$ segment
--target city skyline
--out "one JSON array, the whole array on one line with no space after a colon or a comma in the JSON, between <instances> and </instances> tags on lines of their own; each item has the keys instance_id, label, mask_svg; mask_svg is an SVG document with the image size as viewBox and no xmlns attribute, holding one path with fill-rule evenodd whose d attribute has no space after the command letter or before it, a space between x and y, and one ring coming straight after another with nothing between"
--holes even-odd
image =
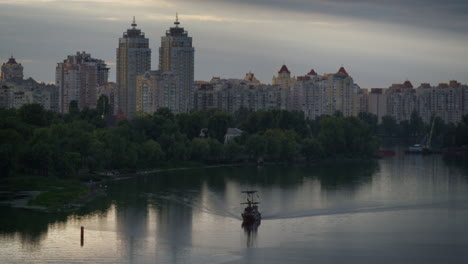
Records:
<instances>
[{"instance_id":1,"label":"city skyline","mask_svg":"<svg viewBox=\"0 0 468 264\"><path fill-rule=\"evenodd\" d=\"M226 78L239 78L251 70L262 83L269 83L277 69L284 62L294 76L304 75L312 68L321 74L335 71L342 64L362 88L383 87L409 79L415 84L428 82L433 85L455 79L462 83L468 83L466 71L468 67L468 47L464 44L468 39L468 34L463 29L468 23L462 12L468 5L460 1L450 1L440 4L435 1L424 1L423 5L418 1L391 3L387 1L356 1L350 4L339 1L276 1L267 3L263 1L200 1L197 6L187 1L136 1L132 3L117 1L32 1L25 0L12 3L0 1L2 45L0 49L0 60L5 61L12 55L25 67L25 76L49 83L54 81L54 65L65 56L81 49L105 60L111 69L110 80L115 80L115 40L135 15L140 28L145 32L151 49L158 49L160 35L173 23L175 12L179 11L180 18L195 38L194 45L198 48L195 63L195 80L208 80L215 76ZM80 17L63 19L69 10L87 11ZM158 61L157 51L152 53L152 61ZM378 11L382 12L383 16L374 15ZM34 15L23 16L34 11Z\"/></svg>"}]
</instances>

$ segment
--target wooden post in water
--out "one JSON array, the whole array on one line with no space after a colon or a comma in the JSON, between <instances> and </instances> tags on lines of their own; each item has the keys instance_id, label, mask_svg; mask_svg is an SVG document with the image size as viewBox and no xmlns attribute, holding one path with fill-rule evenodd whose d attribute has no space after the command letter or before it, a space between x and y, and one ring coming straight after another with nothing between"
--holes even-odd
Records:
<instances>
[{"instance_id":1,"label":"wooden post in water","mask_svg":"<svg viewBox=\"0 0 468 264\"><path fill-rule=\"evenodd\" d=\"M85 246L84 245L84 228L85 227L81 226L81 247Z\"/></svg>"}]
</instances>

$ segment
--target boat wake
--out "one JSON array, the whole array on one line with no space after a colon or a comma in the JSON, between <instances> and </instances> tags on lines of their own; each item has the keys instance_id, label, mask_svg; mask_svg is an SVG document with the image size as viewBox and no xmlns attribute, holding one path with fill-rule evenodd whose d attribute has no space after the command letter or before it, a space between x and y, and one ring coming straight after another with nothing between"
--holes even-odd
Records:
<instances>
[{"instance_id":1,"label":"boat wake","mask_svg":"<svg viewBox=\"0 0 468 264\"><path fill-rule=\"evenodd\" d=\"M400 204L396 203L392 204L379 203L368 204L349 204L338 206L323 208L281 208L281 211L277 208L270 208L270 206L258 207L262 215L262 220L276 220L296 218L318 217L321 216L358 214L373 213L381 213L399 211L426 210L450 210L451 208L459 210L461 209L468 210L468 201L462 200L454 200L450 201L441 201L430 203L424 203ZM243 208L237 204L239 201L227 201L213 192L209 192L202 197L198 191L182 192L170 192L158 194L146 194L146 196L154 200L156 205L165 202L169 202L192 208L205 213L242 220L241 215Z\"/></svg>"},{"instance_id":2,"label":"boat wake","mask_svg":"<svg viewBox=\"0 0 468 264\"><path fill-rule=\"evenodd\" d=\"M210 192L206 196L208 197L200 197L200 193L197 191L190 191L182 193L176 192L169 192L157 194L147 193L146 196L154 200L156 205L164 201L173 203L178 204L182 206L189 207L202 212L220 216L233 218L237 219L241 219L240 213L241 209L239 206L231 207L226 204L225 200L220 198L216 193Z\"/></svg>"},{"instance_id":3,"label":"boat wake","mask_svg":"<svg viewBox=\"0 0 468 264\"><path fill-rule=\"evenodd\" d=\"M324 216L337 215L363 214L366 213L381 213L399 211L428 210L450 210L450 208L455 208L458 210L463 209L468 210L468 201L440 201L442 202L411 204L395 204L391 205L385 204L369 206L357 206L337 207L314 209L308 209L277 213L269 213L266 209L262 214L262 220L275 220L293 218L300 218Z\"/></svg>"}]
</instances>

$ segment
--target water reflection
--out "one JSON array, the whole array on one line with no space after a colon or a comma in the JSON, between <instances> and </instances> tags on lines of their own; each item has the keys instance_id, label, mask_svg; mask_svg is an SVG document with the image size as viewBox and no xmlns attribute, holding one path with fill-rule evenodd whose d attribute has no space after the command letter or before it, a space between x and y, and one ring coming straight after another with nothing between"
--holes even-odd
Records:
<instances>
[{"instance_id":1,"label":"water reflection","mask_svg":"<svg viewBox=\"0 0 468 264\"><path fill-rule=\"evenodd\" d=\"M0 246L7 245L11 241L23 244L23 249L16 249L20 259L24 252L43 252L58 247L51 240L64 235L63 252L71 252L79 248L79 243L67 243L68 236L76 239L80 225L84 225L89 235L85 240L84 254L90 256L100 256L109 250L116 253L107 255L107 262L150 263L182 263L187 262L212 263L216 259L235 259L239 254L239 244L249 254L254 254L255 250L267 247L272 249L299 239L308 241L309 245L332 246L336 238L350 233L358 237L350 227L353 223L356 230L372 230L377 224L365 217L355 223L348 222L358 214L379 215L394 213L398 216L398 212L447 208L449 219L464 219L458 211L467 207L460 205L467 200L467 179L456 169L445 165L440 158L420 157L403 157L398 155L392 159L376 162L328 164L309 166L292 166L286 165L255 167L236 167L203 169L154 174L109 183L107 195L76 212L70 213L45 213L0 207L0 220ZM261 200L259 210L262 214L262 226L241 227L242 197L241 191L247 189L258 189ZM389 223L379 219L381 226ZM408 229L419 227L410 223ZM422 220L415 217L414 223ZM38 263L47 261L38 258ZM67 262L65 253L63 262Z\"/></svg>"},{"instance_id":2,"label":"water reflection","mask_svg":"<svg viewBox=\"0 0 468 264\"><path fill-rule=\"evenodd\" d=\"M103 215L110 208L110 202L104 198L101 197L91 204L72 213L68 212L44 212L32 210L9 208L11 207L0 207L0 213L3 217L0 217L0 236L17 236L21 242L22 245L30 249L39 249L42 241L47 238L47 233L52 225L64 225L68 220L82 216L93 215Z\"/></svg>"},{"instance_id":3,"label":"water reflection","mask_svg":"<svg viewBox=\"0 0 468 264\"><path fill-rule=\"evenodd\" d=\"M185 256L190 255L190 252L192 240L191 236L192 232L192 208L175 202L166 200L167 201L161 201L161 209L158 213L157 228L158 232L157 237L159 244L168 244L168 248L170 249L170 255L171 263L179 263L178 258Z\"/></svg>"},{"instance_id":4,"label":"water reflection","mask_svg":"<svg viewBox=\"0 0 468 264\"><path fill-rule=\"evenodd\" d=\"M135 244L132 238L145 236L153 223L148 222L148 210L154 210L157 219L155 229L159 232L158 237L166 243L177 245L190 244L193 210L200 210L236 218L240 217L241 208L238 204L241 198L240 190L251 187L263 189L262 198L271 204L266 209L279 214L302 200L307 193L315 194L308 200L317 202L317 193L342 187L352 190L371 180L373 175L379 168L377 163L355 164L351 163L344 166L325 165L317 166L275 166L203 169L190 171L165 173L110 183L107 196L100 199L73 213L47 213L4 207L0 208L1 213L9 217L0 217L0 233L5 235L18 233L23 243L38 244L44 239L50 225L56 223L66 223L68 219L89 215L104 217L112 204L115 205L116 228L122 235L123 248L134 248L128 245ZM300 191L295 193L287 190ZM300 192L301 187L304 191Z\"/></svg>"}]
</instances>

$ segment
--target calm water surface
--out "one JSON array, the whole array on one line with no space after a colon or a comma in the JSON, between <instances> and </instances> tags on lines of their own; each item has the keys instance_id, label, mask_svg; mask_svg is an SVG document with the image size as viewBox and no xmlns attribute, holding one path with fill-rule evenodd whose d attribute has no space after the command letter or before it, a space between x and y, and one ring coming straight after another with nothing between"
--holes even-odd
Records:
<instances>
[{"instance_id":1,"label":"calm water surface","mask_svg":"<svg viewBox=\"0 0 468 264\"><path fill-rule=\"evenodd\" d=\"M75 214L52 214L0 207L0 263L287 263L468 263L468 175L465 170L445 164L439 156L398 156L374 162L358 163L344 163L315 166L276 166L205 169L162 173L108 183L108 194ZM240 192L245 189L257 189L261 197L262 222L256 231L243 230L241 226L242 198ZM80 226L85 226L85 246L80 246Z\"/></svg>"}]
</instances>

